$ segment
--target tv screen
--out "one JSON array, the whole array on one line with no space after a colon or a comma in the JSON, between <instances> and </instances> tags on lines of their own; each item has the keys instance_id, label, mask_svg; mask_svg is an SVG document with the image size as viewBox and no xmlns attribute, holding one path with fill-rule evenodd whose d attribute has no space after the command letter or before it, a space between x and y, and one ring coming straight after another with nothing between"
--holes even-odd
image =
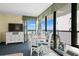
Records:
<instances>
[{"instance_id":1,"label":"tv screen","mask_svg":"<svg viewBox=\"0 0 79 59\"><path fill-rule=\"evenodd\" d=\"M23 31L23 24L11 23L9 23L8 26L8 30L9 32L18 31Z\"/></svg>"}]
</instances>

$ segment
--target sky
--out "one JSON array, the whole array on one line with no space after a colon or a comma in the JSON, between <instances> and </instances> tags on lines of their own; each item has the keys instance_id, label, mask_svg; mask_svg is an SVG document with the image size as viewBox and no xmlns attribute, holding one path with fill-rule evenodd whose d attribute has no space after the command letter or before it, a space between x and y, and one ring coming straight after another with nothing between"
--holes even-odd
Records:
<instances>
[{"instance_id":1,"label":"sky","mask_svg":"<svg viewBox=\"0 0 79 59\"><path fill-rule=\"evenodd\" d=\"M28 30L35 30L36 26L35 28L36 24L35 20L32 19L32 20L27 21L27 26Z\"/></svg>"},{"instance_id":2,"label":"sky","mask_svg":"<svg viewBox=\"0 0 79 59\"><path fill-rule=\"evenodd\" d=\"M35 30L36 26L35 28L36 24L36 22L34 20L31 20L27 21L27 26L28 30ZM48 19L47 22L47 28L48 30L52 30L53 28L53 19ZM45 20L43 18L41 25L42 26L42 30L45 30Z\"/></svg>"},{"instance_id":3,"label":"sky","mask_svg":"<svg viewBox=\"0 0 79 59\"><path fill-rule=\"evenodd\" d=\"M47 30L52 30L53 28L53 19L48 19L47 22ZM42 25L42 30L45 30L45 20L43 18Z\"/></svg>"}]
</instances>

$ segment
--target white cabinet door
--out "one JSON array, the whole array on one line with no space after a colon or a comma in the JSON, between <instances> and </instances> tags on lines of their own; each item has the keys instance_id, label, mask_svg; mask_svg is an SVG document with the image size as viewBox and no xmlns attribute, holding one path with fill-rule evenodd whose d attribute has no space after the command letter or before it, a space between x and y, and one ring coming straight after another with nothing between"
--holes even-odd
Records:
<instances>
[{"instance_id":1,"label":"white cabinet door","mask_svg":"<svg viewBox=\"0 0 79 59\"><path fill-rule=\"evenodd\" d=\"M6 44L9 43L15 43L20 42L24 42L24 33L22 32L18 32L18 34L14 33L16 34L12 34L15 32L6 32Z\"/></svg>"}]
</instances>

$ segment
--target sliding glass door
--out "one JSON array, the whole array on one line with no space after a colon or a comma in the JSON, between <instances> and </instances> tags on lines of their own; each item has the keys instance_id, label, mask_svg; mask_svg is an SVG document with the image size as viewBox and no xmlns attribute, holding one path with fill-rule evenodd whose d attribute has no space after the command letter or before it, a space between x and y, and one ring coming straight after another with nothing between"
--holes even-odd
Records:
<instances>
[{"instance_id":1,"label":"sliding glass door","mask_svg":"<svg viewBox=\"0 0 79 59\"><path fill-rule=\"evenodd\" d=\"M52 33L53 31L53 15L51 14L47 16L47 28L48 34Z\"/></svg>"},{"instance_id":2,"label":"sliding glass door","mask_svg":"<svg viewBox=\"0 0 79 59\"><path fill-rule=\"evenodd\" d=\"M53 14L47 16L47 33L49 34L53 32L53 19L52 15ZM43 31L45 34L45 30L46 22L45 24L45 19L44 17L41 21L42 32Z\"/></svg>"},{"instance_id":3,"label":"sliding glass door","mask_svg":"<svg viewBox=\"0 0 79 59\"><path fill-rule=\"evenodd\" d=\"M71 4L66 4L66 5L57 11L56 12L56 39L57 47L55 48L59 49L64 50L64 46L62 45L71 45Z\"/></svg>"},{"instance_id":4,"label":"sliding glass door","mask_svg":"<svg viewBox=\"0 0 79 59\"><path fill-rule=\"evenodd\" d=\"M33 34L33 36L36 32L36 19L29 19L25 20L25 26L24 24L25 30L24 28L25 32L25 41L28 41L28 34Z\"/></svg>"}]
</instances>

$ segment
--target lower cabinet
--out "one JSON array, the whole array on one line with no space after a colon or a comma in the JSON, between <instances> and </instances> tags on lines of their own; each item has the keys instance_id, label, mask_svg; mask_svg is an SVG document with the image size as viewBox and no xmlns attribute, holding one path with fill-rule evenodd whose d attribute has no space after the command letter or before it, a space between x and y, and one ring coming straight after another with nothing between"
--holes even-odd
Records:
<instances>
[{"instance_id":1,"label":"lower cabinet","mask_svg":"<svg viewBox=\"0 0 79 59\"><path fill-rule=\"evenodd\" d=\"M6 44L11 43L24 42L24 32L6 32Z\"/></svg>"}]
</instances>

